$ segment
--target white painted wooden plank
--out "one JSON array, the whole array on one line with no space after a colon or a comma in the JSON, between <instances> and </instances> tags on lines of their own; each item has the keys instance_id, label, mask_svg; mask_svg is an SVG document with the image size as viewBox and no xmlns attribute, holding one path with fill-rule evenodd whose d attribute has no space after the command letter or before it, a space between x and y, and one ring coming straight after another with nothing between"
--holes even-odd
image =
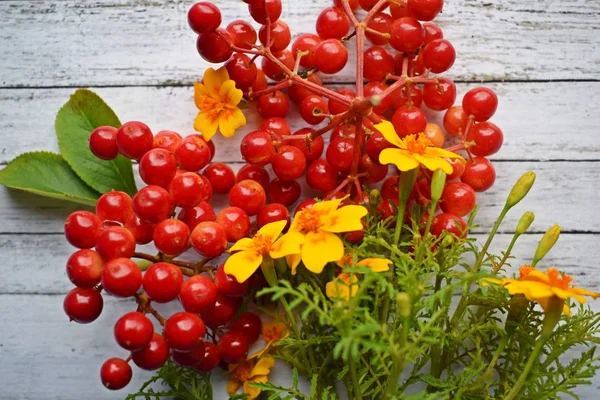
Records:
<instances>
[{"instance_id":1,"label":"white painted wooden plank","mask_svg":"<svg viewBox=\"0 0 600 400\"><path fill-rule=\"evenodd\" d=\"M559 83L493 83L488 85L498 92L500 100L499 108L493 120L504 132L505 142L501 150L491 159L522 160L542 159L600 160L600 136L594 134L598 125L597 111L600 107L600 96L594 96L600 89L600 83L563 82ZM24 151L39 150L58 151L54 127L55 114L68 99L74 89L0 89L0 163L6 163ZM143 120L156 132L162 129L169 129L185 134L193 133L193 123L197 110L193 102L193 89L189 87L128 87L124 88L101 88L95 89L113 108L123 121L132 120ZM239 143L244 134L259 127L260 119L251 107L244 112L248 118L248 126L239 130L234 139L225 140L217 135L217 150L216 159L220 161L240 161ZM288 119L293 130L308 126L298 115L294 105ZM461 95L475 85L458 84L458 90ZM444 113L432 113L433 121L440 122Z\"/></svg>"},{"instance_id":2,"label":"white painted wooden plank","mask_svg":"<svg viewBox=\"0 0 600 400\"><path fill-rule=\"evenodd\" d=\"M6 87L25 86L138 85L192 82L207 65L196 53L194 33L187 27L186 13L193 0L156 2L144 0L74 1L11 0L0 2L0 47L4 51L0 63L0 85ZM598 79L600 35L592 34L597 27L600 5L594 0L583 0L522 2L518 0L505 0L501 2L485 2L473 0L447 1L439 22L457 49L458 58L451 75L463 79L473 80L506 79ZM284 1L282 18L294 29L294 33L314 32L314 23L319 12L332 2L325 0L306 2L295 0ZM249 19L245 4L236 0L217 1L222 10L225 23L238 18ZM339 81L354 81L353 70L350 66L333 78Z\"/></svg>"},{"instance_id":3,"label":"white painted wooden plank","mask_svg":"<svg viewBox=\"0 0 600 400\"><path fill-rule=\"evenodd\" d=\"M59 234L46 235L0 235L0 248L6 267L3 278L0 282L0 294L66 294L72 287L65 273L66 260L75 249ZM543 262L542 266L554 266L572 275L587 287L600 291L600 274L598 274L597 260L600 255L598 244L600 240L600 234L563 234L556 245ZM514 267L530 262L542 234L529 234L521 237L517 243L514 252L515 259L509 261ZM490 250L494 254L498 254L506 248L513 236L509 234L498 234ZM184 257L190 261L199 259L198 255L192 251ZM477 234L472 236L481 241L487 240L487 235ZM152 251L148 245L147 252Z\"/></svg>"}]
</instances>

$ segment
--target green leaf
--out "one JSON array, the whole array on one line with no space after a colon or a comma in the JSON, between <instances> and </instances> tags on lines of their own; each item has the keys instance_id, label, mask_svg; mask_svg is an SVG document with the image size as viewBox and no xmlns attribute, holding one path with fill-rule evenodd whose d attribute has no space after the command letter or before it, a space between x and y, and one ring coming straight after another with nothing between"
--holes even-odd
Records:
<instances>
[{"instance_id":1,"label":"green leaf","mask_svg":"<svg viewBox=\"0 0 600 400\"><path fill-rule=\"evenodd\" d=\"M10 188L22 190L40 195L74 202L86 205L94 206L100 194L85 184L73 171L60 155L47 152L32 152L22 154L10 162L5 168L0 171L0 183Z\"/></svg>"},{"instance_id":2,"label":"green leaf","mask_svg":"<svg viewBox=\"0 0 600 400\"><path fill-rule=\"evenodd\" d=\"M134 180L131 160L119 155L116 159L109 161L101 160L94 156L89 149L89 137L94 128L101 126L110 126L119 127L121 124L118 118L106 103L95 93L86 89L79 89L72 95L70 99L59 111L56 118L55 125L59 147L64 158L79 177L88 185L102 194L112 190L120 190L132 195L137 191Z\"/></svg>"}]
</instances>

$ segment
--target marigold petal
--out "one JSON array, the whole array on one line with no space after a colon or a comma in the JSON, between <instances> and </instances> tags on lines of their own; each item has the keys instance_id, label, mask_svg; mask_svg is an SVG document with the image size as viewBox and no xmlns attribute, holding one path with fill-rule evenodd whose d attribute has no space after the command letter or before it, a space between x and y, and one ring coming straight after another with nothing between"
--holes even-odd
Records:
<instances>
[{"instance_id":1,"label":"marigold petal","mask_svg":"<svg viewBox=\"0 0 600 400\"><path fill-rule=\"evenodd\" d=\"M253 378L257 376L263 375L264 376L269 375L271 369L275 364L275 359L271 357L263 357L258 359L257 363L255 364L250 373L250 377Z\"/></svg>"},{"instance_id":2,"label":"marigold petal","mask_svg":"<svg viewBox=\"0 0 600 400\"><path fill-rule=\"evenodd\" d=\"M226 385L226 389L229 395L234 395L238 391L241 386L241 383L237 380L233 378L230 378L227 383Z\"/></svg>"},{"instance_id":3,"label":"marigold petal","mask_svg":"<svg viewBox=\"0 0 600 400\"><path fill-rule=\"evenodd\" d=\"M326 220L322 229L326 231L335 233L356 231L364 228L361 219L368 214L368 210L364 206L356 205L348 205L340 208L331 213Z\"/></svg>"},{"instance_id":4,"label":"marigold petal","mask_svg":"<svg viewBox=\"0 0 600 400\"><path fill-rule=\"evenodd\" d=\"M312 272L317 274L321 273L326 264L341 259L344 255L344 248L342 240L336 235L333 233L320 231L318 232L310 232L305 236L305 240L302 246L302 260L306 268Z\"/></svg>"},{"instance_id":5,"label":"marigold petal","mask_svg":"<svg viewBox=\"0 0 600 400\"><path fill-rule=\"evenodd\" d=\"M262 324L261 333L263 340L270 343L275 342L289 335L289 326L282 322L266 322Z\"/></svg>"},{"instance_id":6,"label":"marigold petal","mask_svg":"<svg viewBox=\"0 0 600 400\"><path fill-rule=\"evenodd\" d=\"M194 100L195 104L198 109L201 109L202 100L207 94L207 90L204 84L203 84L199 82L194 82Z\"/></svg>"},{"instance_id":7,"label":"marigold petal","mask_svg":"<svg viewBox=\"0 0 600 400\"><path fill-rule=\"evenodd\" d=\"M244 393L248 394L248 397L246 397L246 400L253 400L257 398L260 394L261 393L261 389L254 387L250 386L248 382L244 382L243 389ZM251 382L264 383L268 383L268 378L265 376L257 376L251 380Z\"/></svg>"},{"instance_id":8,"label":"marigold petal","mask_svg":"<svg viewBox=\"0 0 600 400\"><path fill-rule=\"evenodd\" d=\"M219 125L218 119L214 119L209 116L208 113L201 112L197 116L194 122L194 129L202 134L203 138L208 141L213 137L216 132Z\"/></svg>"},{"instance_id":9,"label":"marigold petal","mask_svg":"<svg viewBox=\"0 0 600 400\"><path fill-rule=\"evenodd\" d=\"M339 298L347 301L358 292L358 279L354 274L350 278L350 274L346 273L343 273L331 281L326 284L326 293L327 297L332 298Z\"/></svg>"},{"instance_id":10,"label":"marigold petal","mask_svg":"<svg viewBox=\"0 0 600 400\"><path fill-rule=\"evenodd\" d=\"M511 295L518 294L522 294L531 301L535 301L555 296L550 286L543 283L531 281L515 281L505 285Z\"/></svg>"},{"instance_id":11,"label":"marigold petal","mask_svg":"<svg viewBox=\"0 0 600 400\"><path fill-rule=\"evenodd\" d=\"M312 207L312 209L324 215L330 214L331 213L338 209L339 205L348 197L346 196L341 198L323 201L315 203Z\"/></svg>"},{"instance_id":12,"label":"marigold petal","mask_svg":"<svg viewBox=\"0 0 600 400\"><path fill-rule=\"evenodd\" d=\"M380 154L379 158L379 162L383 165L389 164L393 164L401 171L408 171L416 168L419 166L419 162L412 157L412 155L408 155L406 151L399 149L389 148L383 150Z\"/></svg>"},{"instance_id":13,"label":"marigold petal","mask_svg":"<svg viewBox=\"0 0 600 400\"><path fill-rule=\"evenodd\" d=\"M272 244L270 252L270 256L275 259L280 258L285 256L296 255L301 254L301 245L304 241L304 236L296 232L288 232Z\"/></svg>"},{"instance_id":14,"label":"marigold petal","mask_svg":"<svg viewBox=\"0 0 600 400\"><path fill-rule=\"evenodd\" d=\"M206 69L203 76L203 82L206 87L209 94L215 98L219 98L220 88L225 82L229 80L229 76L226 68L224 66L216 70L212 68Z\"/></svg>"},{"instance_id":15,"label":"marigold petal","mask_svg":"<svg viewBox=\"0 0 600 400\"><path fill-rule=\"evenodd\" d=\"M574 291L568 290L564 290L560 288L556 287L552 287L552 290L554 294L558 297L562 299L566 299L572 297L576 299L579 303L583 304L587 303L587 299L585 297L573 292Z\"/></svg>"},{"instance_id":16,"label":"marigold petal","mask_svg":"<svg viewBox=\"0 0 600 400\"><path fill-rule=\"evenodd\" d=\"M449 151L445 149L434 147L429 147L425 150L425 154L430 156L437 157L441 157L455 159L463 160L464 162L464 158L460 155L456 153Z\"/></svg>"},{"instance_id":17,"label":"marigold petal","mask_svg":"<svg viewBox=\"0 0 600 400\"><path fill-rule=\"evenodd\" d=\"M390 260L382 258L368 258L360 261L356 264L357 267L361 267L363 266L368 267L371 271L376 272L383 272L388 271L392 263Z\"/></svg>"},{"instance_id":18,"label":"marigold petal","mask_svg":"<svg viewBox=\"0 0 600 400\"><path fill-rule=\"evenodd\" d=\"M388 142L400 148L406 148L405 144L402 141L397 134L392 123L388 121L383 121L373 126L384 136L384 137Z\"/></svg>"},{"instance_id":19,"label":"marigold petal","mask_svg":"<svg viewBox=\"0 0 600 400\"><path fill-rule=\"evenodd\" d=\"M229 252L242 251L256 251L256 246L255 248L254 241L250 238L243 238L239 240L229 249Z\"/></svg>"},{"instance_id":20,"label":"marigold petal","mask_svg":"<svg viewBox=\"0 0 600 400\"><path fill-rule=\"evenodd\" d=\"M277 221L266 224L258 230L257 234L274 239L278 238L284 229L287 224L286 219L281 221Z\"/></svg>"},{"instance_id":21,"label":"marigold petal","mask_svg":"<svg viewBox=\"0 0 600 400\"><path fill-rule=\"evenodd\" d=\"M600 297L600 293L594 292L581 288L570 288L569 290L575 294L589 296L595 299L599 297Z\"/></svg>"},{"instance_id":22,"label":"marigold petal","mask_svg":"<svg viewBox=\"0 0 600 400\"><path fill-rule=\"evenodd\" d=\"M286 257L286 262L290 268L292 273L292 275L296 275L298 266L302 260L302 256L301 253L299 254L291 254L287 256Z\"/></svg>"},{"instance_id":23,"label":"marigold petal","mask_svg":"<svg viewBox=\"0 0 600 400\"><path fill-rule=\"evenodd\" d=\"M530 281L543 283L548 285L550 284L550 280L547 274L541 271L536 269L532 269L532 270L528 272L528 274L524 276L523 281Z\"/></svg>"},{"instance_id":24,"label":"marigold petal","mask_svg":"<svg viewBox=\"0 0 600 400\"><path fill-rule=\"evenodd\" d=\"M226 261L224 265L224 272L234 276L239 283L244 282L248 280L261 264L263 260L263 256L257 252L249 251L240 251L231 255Z\"/></svg>"},{"instance_id":25,"label":"marigold petal","mask_svg":"<svg viewBox=\"0 0 600 400\"><path fill-rule=\"evenodd\" d=\"M236 108L230 111L222 111L219 116L219 130L223 136L228 138L234 136L236 130L241 127L246 125L246 119L244 115L240 109Z\"/></svg>"},{"instance_id":26,"label":"marigold petal","mask_svg":"<svg viewBox=\"0 0 600 400\"><path fill-rule=\"evenodd\" d=\"M236 88L234 80L228 80L222 84L219 91L219 98L224 102L231 105L236 106L241 100L243 96L242 90Z\"/></svg>"},{"instance_id":27,"label":"marigold petal","mask_svg":"<svg viewBox=\"0 0 600 400\"><path fill-rule=\"evenodd\" d=\"M443 158L418 154L413 154L413 156L420 164L424 166L428 169L432 171L441 170L447 174L452 174L453 168L448 161Z\"/></svg>"}]
</instances>

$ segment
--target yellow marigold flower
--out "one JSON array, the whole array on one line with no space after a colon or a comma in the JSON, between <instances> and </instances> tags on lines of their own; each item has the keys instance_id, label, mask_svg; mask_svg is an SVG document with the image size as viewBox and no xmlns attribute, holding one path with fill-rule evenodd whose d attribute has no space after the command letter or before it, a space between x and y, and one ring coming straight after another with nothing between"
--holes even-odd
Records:
<instances>
[{"instance_id":1,"label":"yellow marigold flower","mask_svg":"<svg viewBox=\"0 0 600 400\"><path fill-rule=\"evenodd\" d=\"M250 386L249 383L253 382L260 383L268 383L268 376L270 373L271 369L275 364L275 359L271 357L259 357L257 358L249 358L241 363L229 365L229 369L230 377L227 384L227 392L231 395L235 394L243 385L243 392L248 395L247 399L252 400L257 398L261 394L261 389Z\"/></svg>"},{"instance_id":2,"label":"yellow marigold flower","mask_svg":"<svg viewBox=\"0 0 600 400\"><path fill-rule=\"evenodd\" d=\"M365 267L369 268L372 272L385 272L389 270L389 267L392 262L390 260L382 258L367 258L360 261L355 264L356 267ZM346 253L344 257L336 262L337 265L342 268L354 265L353 264L353 258L352 254Z\"/></svg>"},{"instance_id":3,"label":"yellow marigold flower","mask_svg":"<svg viewBox=\"0 0 600 400\"><path fill-rule=\"evenodd\" d=\"M357 205L349 205L338 208L344 198L315 203L312 208L305 208L296 214L288 232L280 239L285 243L283 247L287 252L295 246L300 246L300 252L290 253L279 252L279 255L286 255L288 264L292 269L294 275L301 260L307 269L315 273L321 273L327 263L340 260L344 255L344 245L337 233L349 232L364 229L361 220L368 212L365 207Z\"/></svg>"},{"instance_id":4,"label":"yellow marigold flower","mask_svg":"<svg viewBox=\"0 0 600 400\"><path fill-rule=\"evenodd\" d=\"M244 115L238 107L244 93L235 87L235 82L229 79L228 72L224 66L216 70L209 68L205 70L202 83L194 82L194 100L197 107L200 111L194 122L194 128L201 133L206 140L210 140L214 135L218 128L224 137L232 137L237 129L246 124L246 119Z\"/></svg>"},{"instance_id":5,"label":"yellow marigold flower","mask_svg":"<svg viewBox=\"0 0 600 400\"><path fill-rule=\"evenodd\" d=\"M327 297L332 298L337 298L342 299L348 301L351 297L355 296L358 291L358 277L354 274L352 275L348 273L342 273L332 281L328 282L326 285L326 293Z\"/></svg>"},{"instance_id":6,"label":"yellow marigold flower","mask_svg":"<svg viewBox=\"0 0 600 400\"><path fill-rule=\"evenodd\" d=\"M380 153L379 160L380 164L394 164L401 171L408 171L416 168L422 165L426 168L432 171L440 169L447 174L451 174L453 170L451 165L443 158L463 159L460 155L440 148L434 147L432 142L423 133L409 135L402 139L399 138L392 124L388 121L384 121L374 126L380 132L381 132L385 139L396 147L385 149Z\"/></svg>"},{"instance_id":7,"label":"yellow marigold flower","mask_svg":"<svg viewBox=\"0 0 600 400\"><path fill-rule=\"evenodd\" d=\"M532 267L528 265L519 268L520 275L518 279L502 278L498 279L494 278L488 278L484 281L501 285L506 288L511 295L523 294L530 301L537 302L547 312L549 304L552 300L563 301L568 298L573 298L582 304L586 303L586 298L583 296L589 296L595 299L600 297L600 293L592 292L582 288L569 287L574 278L560 272L554 268L550 268L545 273ZM569 307L566 303L563 308L564 313L570 316L570 311Z\"/></svg>"},{"instance_id":8,"label":"yellow marigold flower","mask_svg":"<svg viewBox=\"0 0 600 400\"><path fill-rule=\"evenodd\" d=\"M286 226L287 221L277 221L265 225L255 234L253 238L243 238L237 241L228 251L235 252L227 260L224 265L224 270L226 273L234 276L238 282L245 282L259 268L265 257L279 258L289 254L301 252L298 244L293 241L283 241L278 238Z\"/></svg>"}]
</instances>

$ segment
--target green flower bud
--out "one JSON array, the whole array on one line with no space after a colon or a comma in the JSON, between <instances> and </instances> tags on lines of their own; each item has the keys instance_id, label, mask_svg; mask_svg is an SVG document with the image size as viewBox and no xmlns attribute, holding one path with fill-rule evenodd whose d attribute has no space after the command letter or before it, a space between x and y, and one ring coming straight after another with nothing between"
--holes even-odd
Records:
<instances>
[{"instance_id":1,"label":"green flower bud","mask_svg":"<svg viewBox=\"0 0 600 400\"><path fill-rule=\"evenodd\" d=\"M153 263L153 262L146 260L140 260L136 262L137 265L141 271L146 271Z\"/></svg>"},{"instance_id":2,"label":"green flower bud","mask_svg":"<svg viewBox=\"0 0 600 400\"><path fill-rule=\"evenodd\" d=\"M454 239L453 236L448 235L446 236L445 236L441 243L441 247L445 248L449 247L454 243Z\"/></svg>"},{"instance_id":3,"label":"green flower bud","mask_svg":"<svg viewBox=\"0 0 600 400\"><path fill-rule=\"evenodd\" d=\"M369 194L369 202L371 206L376 207L380 204L381 200L381 194L379 190L377 189L372 189Z\"/></svg>"},{"instance_id":4,"label":"green flower bud","mask_svg":"<svg viewBox=\"0 0 600 400\"><path fill-rule=\"evenodd\" d=\"M521 235L527 231L533 222L535 218L534 212L528 211L522 215L521 219L520 219L516 229L516 235Z\"/></svg>"},{"instance_id":5,"label":"green flower bud","mask_svg":"<svg viewBox=\"0 0 600 400\"><path fill-rule=\"evenodd\" d=\"M410 317L412 310L412 305L410 296L405 292L401 292L396 295L396 303L397 301L399 315L404 319Z\"/></svg>"},{"instance_id":6,"label":"green flower bud","mask_svg":"<svg viewBox=\"0 0 600 400\"><path fill-rule=\"evenodd\" d=\"M519 203L528 193L532 187L535 181L536 176L534 172L529 171L522 175L515 184L511 190L507 199L506 204L506 208L511 208L515 205Z\"/></svg>"},{"instance_id":7,"label":"green flower bud","mask_svg":"<svg viewBox=\"0 0 600 400\"><path fill-rule=\"evenodd\" d=\"M554 225L545 233L540 241L535 253L532 263L532 266L536 267L535 266L539 261L545 257L545 256L550 250L554 245L558 239L560 234L560 225Z\"/></svg>"},{"instance_id":8,"label":"green flower bud","mask_svg":"<svg viewBox=\"0 0 600 400\"><path fill-rule=\"evenodd\" d=\"M446 179L446 175L444 171L437 169L433 174L431 185L431 197L432 201L436 202L440 199L445 186Z\"/></svg>"}]
</instances>

